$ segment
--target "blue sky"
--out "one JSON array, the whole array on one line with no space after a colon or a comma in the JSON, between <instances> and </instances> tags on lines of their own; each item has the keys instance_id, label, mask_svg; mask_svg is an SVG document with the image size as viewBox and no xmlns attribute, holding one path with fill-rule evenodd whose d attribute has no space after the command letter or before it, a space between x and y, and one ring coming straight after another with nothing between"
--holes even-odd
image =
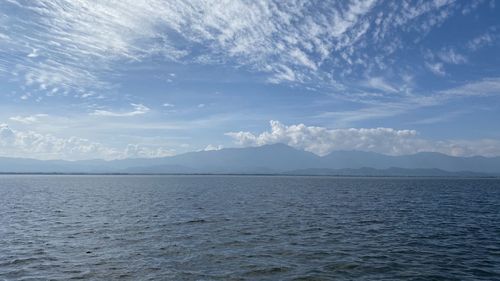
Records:
<instances>
[{"instance_id":1,"label":"blue sky","mask_svg":"<svg viewBox=\"0 0 500 281\"><path fill-rule=\"evenodd\" d=\"M260 145L280 142L321 155L337 150L363 150L395 155L432 151L461 156L481 155L497 157L500 153L500 5L497 1L351 1L101 1L5 0L0 3L0 156L74 160L96 158L157 157L208 149Z\"/></svg>"}]
</instances>

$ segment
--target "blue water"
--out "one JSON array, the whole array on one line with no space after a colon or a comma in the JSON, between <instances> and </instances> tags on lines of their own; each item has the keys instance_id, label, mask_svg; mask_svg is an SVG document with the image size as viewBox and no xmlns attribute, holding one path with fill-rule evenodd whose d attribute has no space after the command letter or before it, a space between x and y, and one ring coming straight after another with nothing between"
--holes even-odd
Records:
<instances>
[{"instance_id":1,"label":"blue water","mask_svg":"<svg viewBox=\"0 0 500 281\"><path fill-rule=\"evenodd\" d=\"M229 280L500 280L500 180L490 179L349 178L305 177L208 176L0 176L0 280Z\"/></svg>"}]
</instances>

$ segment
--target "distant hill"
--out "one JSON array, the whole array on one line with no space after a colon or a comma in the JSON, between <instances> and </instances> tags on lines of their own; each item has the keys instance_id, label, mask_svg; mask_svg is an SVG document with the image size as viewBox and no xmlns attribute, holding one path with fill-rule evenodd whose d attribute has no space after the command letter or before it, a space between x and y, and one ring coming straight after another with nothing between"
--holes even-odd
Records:
<instances>
[{"instance_id":1,"label":"distant hill","mask_svg":"<svg viewBox=\"0 0 500 281\"><path fill-rule=\"evenodd\" d=\"M312 153L298 150L283 144L276 144L258 147L240 148L230 148L214 151L208 151L192 152L169 157L154 159L140 160L141 164L144 164L157 167L172 165L178 165L191 168L200 172L217 173L254 173L260 171L267 171L267 173L274 173L302 168L306 167L311 168L317 168L322 167L320 157ZM138 160L124 160L113 161L120 165L124 162L133 163L138 161ZM140 165L136 165L136 170ZM154 161L153 165L149 163Z\"/></svg>"},{"instance_id":2,"label":"distant hill","mask_svg":"<svg viewBox=\"0 0 500 281\"><path fill-rule=\"evenodd\" d=\"M321 169L309 169L295 170L287 172L284 174L293 175L301 175L346 176L365 176L382 177L386 176L391 177L397 177L401 176L408 177L491 177L492 174L465 171L457 172L451 172L438 169L411 169L399 168L377 169L364 167L364 168L353 169L349 168L341 169L329 169L325 168Z\"/></svg>"},{"instance_id":3,"label":"distant hill","mask_svg":"<svg viewBox=\"0 0 500 281\"><path fill-rule=\"evenodd\" d=\"M336 151L322 157L309 152L298 150L283 144L274 144L257 147L239 148L230 148L214 151L191 152L169 157L148 159L144 158L107 161L101 160L70 161L54 160L46 161L31 159L0 157L0 172L5 173L19 172L24 173L50 173L54 172L63 173L230 173L255 174L288 174L363 175L384 175L431 176L435 175L446 176L460 175L475 176L500 175L500 157L455 157L437 153L419 153L411 155L397 156L390 156L371 152L351 151Z\"/></svg>"},{"instance_id":4,"label":"distant hill","mask_svg":"<svg viewBox=\"0 0 500 281\"><path fill-rule=\"evenodd\" d=\"M432 169L432 168L456 172L463 171L467 171L483 173L500 174L500 157L489 158L480 156L468 157L456 157L434 152L424 152L411 155L395 156L391 156L369 152L353 151L337 151L323 157L324 165L326 167L337 169L348 168L356 168L369 167L379 169L386 169L394 167L409 169Z\"/></svg>"}]
</instances>

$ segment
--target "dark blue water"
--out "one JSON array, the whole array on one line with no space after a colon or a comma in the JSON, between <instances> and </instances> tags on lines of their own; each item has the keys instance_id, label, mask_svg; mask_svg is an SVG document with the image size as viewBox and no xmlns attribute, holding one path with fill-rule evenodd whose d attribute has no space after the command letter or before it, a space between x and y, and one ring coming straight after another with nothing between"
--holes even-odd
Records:
<instances>
[{"instance_id":1,"label":"dark blue water","mask_svg":"<svg viewBox=\"0 0 500 281\"><path fill-rule=\"evenodd\" d=\"M394 280L500 280L500 179L424 179L220 176L0 176L0 280L62 280L75 279L98 280Z\"/></svg>"}]
</instances>

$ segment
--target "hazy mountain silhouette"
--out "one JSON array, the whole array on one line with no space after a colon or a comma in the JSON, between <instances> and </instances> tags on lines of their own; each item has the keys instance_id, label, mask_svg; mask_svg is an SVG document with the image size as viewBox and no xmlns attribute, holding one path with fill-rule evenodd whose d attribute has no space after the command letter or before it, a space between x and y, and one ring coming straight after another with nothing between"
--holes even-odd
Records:
<instances>
[{"instance_id":1,"label":"hazy mountain silhouette","mask_svg":"<svg viewBox=\"0 0 500 281\"><path fill-rule=\"evenodd\" d=\"M440 175L484 175L489 174L500 175L500 157L455 157L437 153L419 153L411 155L397 156L390 156L371 152L351 151L336 151L322 157L309 152L298 150L283 144L275 144L257 147L239 148L230 148L214 151L207 151L191 152L169 157L149 159L142 158L107 161L101 160L70 161L56 160L45 161L30 159L0 157L0 172L34 172L49 173L53 172L68 173L184 173L247 173L272 174L276 173L315 174L328 174L377 175Z\"/></svg>"},{"instance_id":2,"label":"hazy mountain silhouette","mask_svg":"<svg viewBox=\"0 0 500 281\"><path fill-rule=\"evenodd\" d=\"M421 176L430 177L454 177L458 176L467 177L488 177L493 175L491 174L466 171L454 172L441 170L441 169L417 169L396 168L394 167L386 169L379 169L364 167L362 168L354 168L332 169L325 168L315 169L314 168L310 169L295 170L287 172L286 174L295 175L312 175L345 176L374 176L378 177L385 176L408 176L417 177Z\"/></svg>"},{"instance_id":3,"label":"hazy mountain silhouette","mask_svg":"<svg viewBox=\"0 0 500 281\"><path fill-rule=\"evenodd\" d=\"M395 156L384 155L370 152L352 151L337 151L323 157L325 167L336 169L349 168L356 168L369 167L379 169L387 169L393 167L412 169L426 169L433 168L451 172L467 171L483 173L491 173L500 174L500 157L489 158L480 156L468 157L456 157L434 152L423 152L411 155Z\"/></svg>"}]
</instances>

